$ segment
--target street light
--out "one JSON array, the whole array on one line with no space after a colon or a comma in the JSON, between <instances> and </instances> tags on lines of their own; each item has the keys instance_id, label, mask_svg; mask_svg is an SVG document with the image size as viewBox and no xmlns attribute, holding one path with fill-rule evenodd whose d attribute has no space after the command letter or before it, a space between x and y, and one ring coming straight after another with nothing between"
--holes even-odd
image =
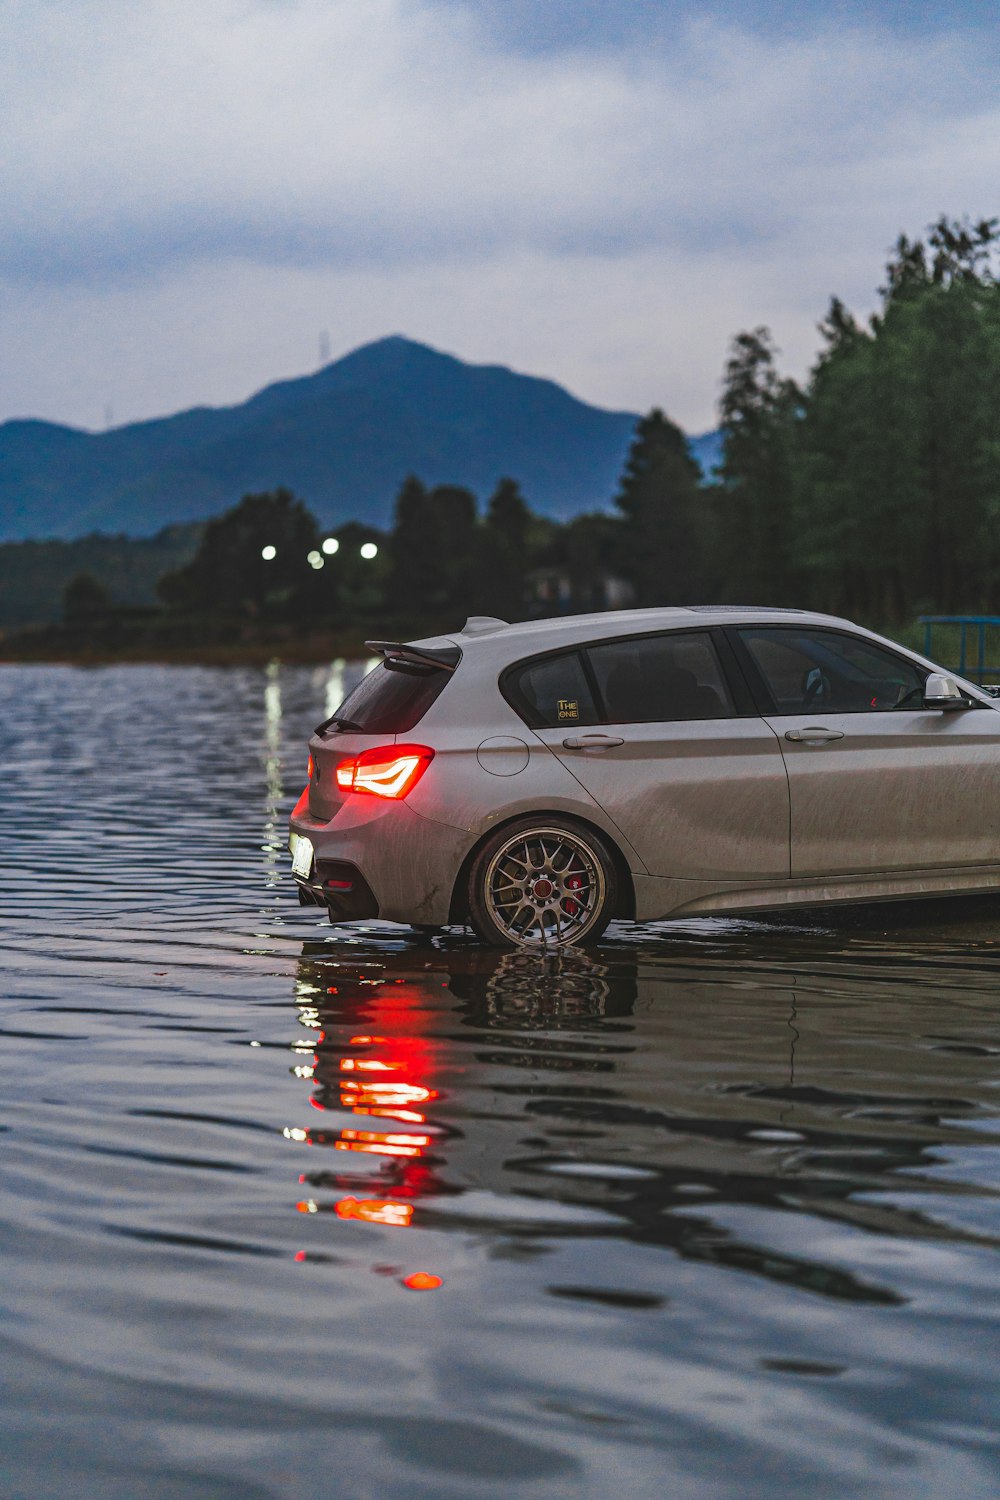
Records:
<instances>
[{"instance_id":1,"label":"street light","mask_svg":"<svg viewBox=\"0 0 1000 1500\"><path fill-rule=\"evenodd\" d=\"M376 544L372 542L365 542L360 549L360 556L366 560L372 560L377 556L378 548Z\"/></svg>"},{"instance_id":2,"label":"street light","mask_svg":"<svg viewBox=\"0 0 1000 1500\"><path fill-rule=\"evenodd\" d=\"M322 541L322 552L328 556L331 556L337 553L339 549L339 540L334 537L328 537Z\"/></svg>"},{"instance_id":3,"label":"street light","mask_svg":"<svg viewBox=\"0 0 1000 1500\"><path fill-rule=\"evenodd\" d=\"M277 548L273 545L264 545L261 551L261 556L263 560L268 561L275 559L277 552Z\"/></svg>"},{"instance_id":4,"label":"street light","mask_svg":"<svg viewBox=\"0 0 1000 1500\"><path fill-rule=\"evenodd\" d=\"M317 570L323 568L324 564L324 559L320 552L316 550L311 550L307 556L307 560L311 567Z\"/></svg>"}]
</instances>

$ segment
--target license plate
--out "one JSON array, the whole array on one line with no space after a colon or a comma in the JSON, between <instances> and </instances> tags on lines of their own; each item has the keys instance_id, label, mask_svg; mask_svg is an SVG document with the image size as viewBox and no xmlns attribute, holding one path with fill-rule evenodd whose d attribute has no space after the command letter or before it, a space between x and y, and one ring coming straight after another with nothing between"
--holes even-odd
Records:
<instances>
[{"instance_id":1,"label":"license plate","mask_svg":"<svg viewBox=\"0 0 1000 1500\"><path fill-rule=\"evenodd\" d=\"M292 855L292 873L307 879L312 868L314 850L311 841L306 837L293 834L290 839Z\"/></svg>"}]
</instances>

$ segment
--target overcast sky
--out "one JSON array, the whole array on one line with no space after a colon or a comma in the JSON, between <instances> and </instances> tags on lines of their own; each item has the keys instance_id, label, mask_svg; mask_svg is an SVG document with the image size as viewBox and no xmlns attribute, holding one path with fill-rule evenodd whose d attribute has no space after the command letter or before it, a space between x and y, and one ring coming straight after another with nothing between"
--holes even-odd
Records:
<instances>
[{"instance_id":1,"label":"overcast sky","mask_svg":"<svg viewBox=\"0 0 1000 1500\"><path fill-rule=\"evenodd\" d=\"M860 312L871 309L888 249L901 229L915 235L938 214L1000 215L1000 23L995 0L799 0L159 0L0 0L1 417L36 416L97 428L191 406L237 402L268 381L316 368L324 330L332 359L363 342L397 331L468 358L551 376L598 405L644 410L658 403L693 433L712 425L728 340L740 328L770 324L791 374L803 374L816 349L815 325L834 291Z\"/></svg>"}]
</instances>

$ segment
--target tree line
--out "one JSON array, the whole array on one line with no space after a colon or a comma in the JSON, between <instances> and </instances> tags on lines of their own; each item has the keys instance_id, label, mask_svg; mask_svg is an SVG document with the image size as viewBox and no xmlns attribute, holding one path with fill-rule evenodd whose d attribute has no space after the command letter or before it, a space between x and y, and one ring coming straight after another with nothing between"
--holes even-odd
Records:
<instances>
[{"instance_id":1,"label":"tree line","mask_svg":"<svg viewBox=\"0 0 1000 1500\"><path fill-rule=\"evenodd\" d=\"M773 341L765 327L737 336L727 365L721 409L725 451L717 494L720 538L732 549L723 565L724 587L891 624L924 612L995 611L1000 603L1000 309L998 221L960 222L940 218L921 241L900 236L886 270L877 312L863 325L835 297L821 326L822 347L804 389L779 374Z\"/></svg>"},{"instance_id":2,"label":"tree line","mask_svg":"<svg viewBox=\"0 0 1000 1500\"><path fill-rule=\"evenodd\" d=\"M703 475L681 430L657 408L639 420L611 508L558 523L534 513L514 478L502 479L481 512L476 496L463 487L404 480L386 532L355 521L324 531L305 504L284 489L245 497L234 509L205 523L196 555L158 581L163 618L172 628L202 633L380 626L408 633L453 628L469 613L510 618L594 608L625 599L640 606L714 602L782 604L825 609L887 628L922 612L991 611L1000 605L1000 233L997 222L940 220L915 242L901 235L888 263L876 313L863 324L835 297L820 327L823 344L803 386L783 375L768 328L740 332L732 341L721 396L722 459L714 474ZM67 613L91 620L101 611L101 598L78 578L67 592Z\"/></svg>"}]
</instances>

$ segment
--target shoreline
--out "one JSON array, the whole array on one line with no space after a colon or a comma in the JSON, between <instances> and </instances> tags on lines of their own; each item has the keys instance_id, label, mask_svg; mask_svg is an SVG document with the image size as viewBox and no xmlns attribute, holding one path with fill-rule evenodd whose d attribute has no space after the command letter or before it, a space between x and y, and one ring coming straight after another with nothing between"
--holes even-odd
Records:
<instances>
[{"instance_id":1,"label":"shoreline","mask_svg":"<svg viewBox=\"0 0 1000 1500\"><path fill-rule=\"evenodd\" d=\"M294 665L321 665L338 659L355 660L370 655L361 635L346 634L310 636L298 640L276 639L248 642L211 643L195 646L185 646L140 642L115 648L95 643L73 645L67 642L0 639L0 666L31 665L57 665L94 667L116 665L238 666L265 666L275 660Z\"/></svg>"}]
</instances>

